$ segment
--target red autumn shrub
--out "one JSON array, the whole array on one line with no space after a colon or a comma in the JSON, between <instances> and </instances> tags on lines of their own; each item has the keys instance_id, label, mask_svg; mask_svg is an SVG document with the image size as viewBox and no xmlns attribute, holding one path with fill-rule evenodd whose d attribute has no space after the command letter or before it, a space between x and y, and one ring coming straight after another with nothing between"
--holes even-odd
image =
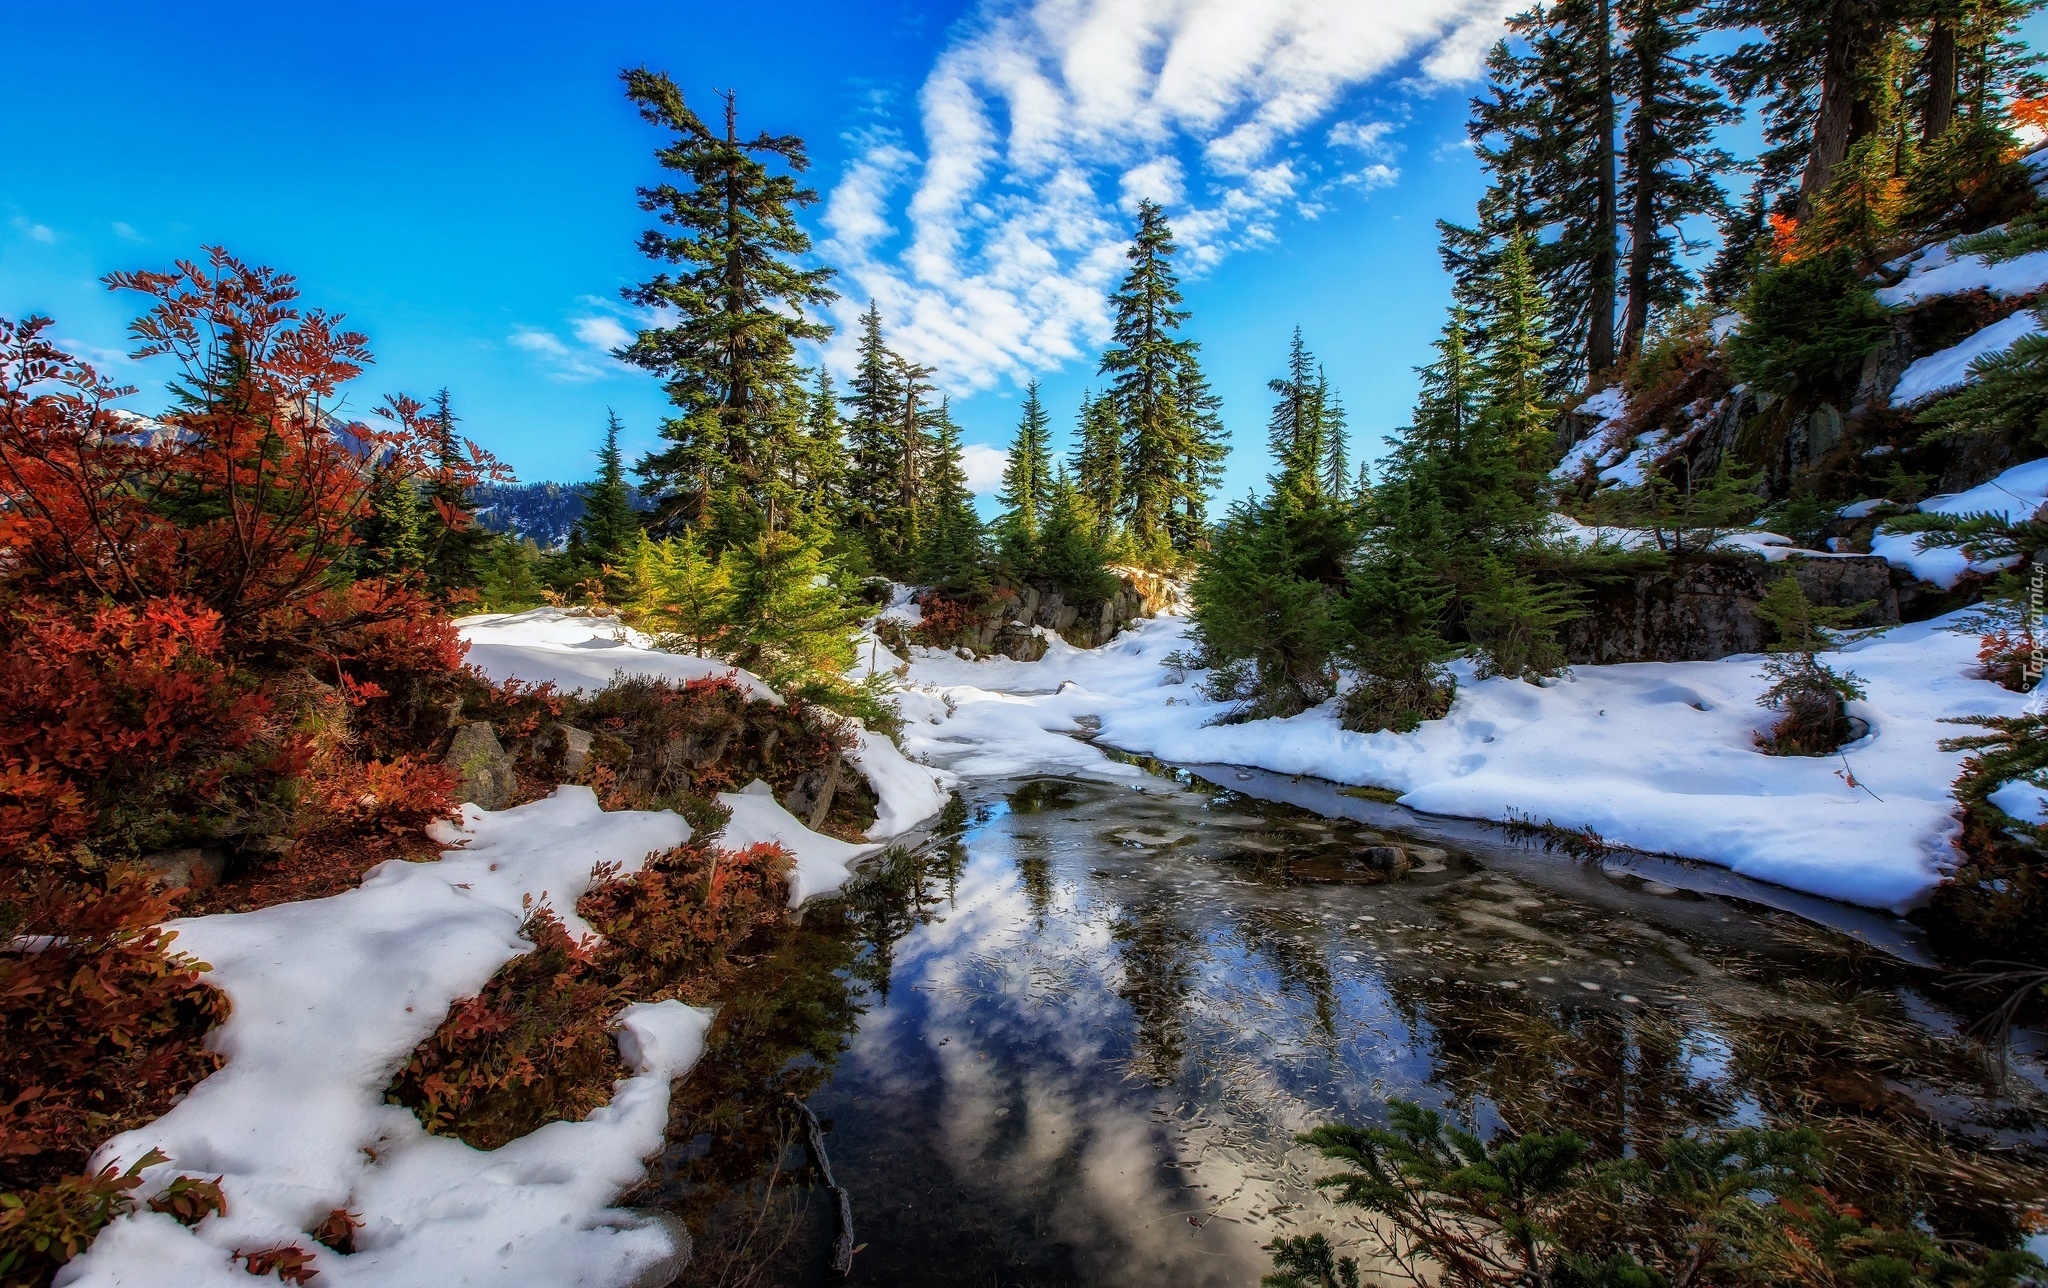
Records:
<instances>
[{"instance_id":1,"label":"red autumn shrub","mask_svg":"<svg viewBox=\"0 0 2048 1288\"><path fill-rule=\"evenodd\" d=\"M69 605L28 597L0 610L12 646L0 653L0 767L0 853L48 855L89 839L105 850L135 852L183 835L204 834L265 806L265 796L303 767L305 747L274 719L270 701L225 659L219 618L212 610L188 601L164 599L137 605Z\"/></svg>"},{"instance_id":2,"label":"red autumn shrub","mask_svg":"<svg viewBox=\"0 0 2048 1288\"><path fill-rule=\"evenodd\" d=\"M985 607L980 604L947 597L934 592L926 592L916 597L922 619L912 633L917 642L933 647L948 647L954 645L963 633L978 628Z\"/></svg>"},{"instance_id":3,"label":"red autumn shrub","mask_svg":"<svg viewBox=\"0 0 2048 1288\"><path fill-rule=\"evenodd\" d=\"M1982 676L2013 692L2027 693L2041 676L2035 666L2044 646L2027 627L2015 629L2001 627L1981 637L1978 659Z\"/></svg>"},{"instance_id":4,"label":"red autumn shrub","mask_svg":"<svg viewBox=\"0 0 2048 1288\"><path fill-rule=\"evenodd\" d=\"M30 1186L48 1183L79 1168L105 1136L160 1115L197 1081L218 1067L219 1057L198 1047L198 1039L228 1014L226 997L203 983L203 966L166 950L170 937L157 925L171 914L171 903L137 872L118 870L102 885L62 880L47 871L31 883L17 906L24 915L6 936L26 950L0 953L0 1049L35 1057L0 1060L0 1153L11 1181Z\"/></svg>"},{"instance_id":5,"label":"red autumn shrub","mask_svg":"<svg viewBox=\"0 0 2048 1288\"><path fill-rule=\"evenodd\" d=\"M522 930L535 948L503 966L478 996L457 1002L434 1035L421 1044L388 1090L389 1099L412 1107L431 1131L456 1135L477 1148L495 1148L552 1120L578 1120L608 1101L622 1071L613 1032L620 1008L631 1001L704 993L732 951L786 908L791 856L779 846L763 844L732 852L704 842L693 842L650 857L642 870L624 878L603 867L576 907L602 937L585 943L572 938L552 910L535 910Z\"/></svg>"},{"instance_id":6,"label":"red autumn shrub","mask_svg":"<svg viewBox=\"0 0 2048 1288\"><path fill-rule=\"evenodd\" d=\"M91 1175L73 1176L25 1193L0 1195L0 1284L7 1288L43 1288L60 1267L81 1253L105 1224L136 1206L131 1192L142 1184L141 1170L167 1160L160 1151L151 1150L122 1173L110 1165Z\"/></svg>"}]
</instances>

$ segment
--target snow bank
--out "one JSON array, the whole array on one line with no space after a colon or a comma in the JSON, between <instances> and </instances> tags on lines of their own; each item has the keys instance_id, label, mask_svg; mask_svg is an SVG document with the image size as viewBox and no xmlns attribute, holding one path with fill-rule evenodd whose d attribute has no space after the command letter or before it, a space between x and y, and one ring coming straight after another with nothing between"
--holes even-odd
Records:
<instances>
[{"instance_id":1,"label":"snow bank","mask_svg":"<svg viewBox=\"0 0 2048 1288\"><path fill-rule=\"evenodd\" d=\"M2023 310L1982 329L1955 345L1917 360L1904 371L1889 401L1893 408L1904 408L1971 382L1970 367L1978 358L2003 352L2018 341L2043 330L2040 320L2031 310Z\"/></svg>"},{"instance_id":2,"label":"snow bank","mask_svg":"<svg viewBox=\"0 0 2048 1288\"><path fill-rule=\"evenodd\" d=\"M532 683L552 681L563 691L599 690L622 674L682 681L729 674L752 694L780 705L784 700L758 677L715 660L657 651L649 638L612 618L579 616L551 607L508 615L481 615L460 619L459 630L469 645L467 659L496 683L513 678ZM867 778L879 797L877 819L868 837L879 841L901 834L943 807L951 782L909 761L885 738L860 729L848 757ZM869 636L862 636L855 679L863 677L872 651L876 669L887 671L899 662Z\"/></svg>"},{"instance_id":3,"label":"snow bank","mask_svg":"<svg viewBox=\"0 0 2048 1288\"><path fill-rule=\"evenodd\" d=\"M740 792L721 794L717 799L731 811L731 817L720 838L720 845L735 850L762 843L781 844L796 860L791 877L790 907L798 907L809 898L838 891L850 876L852 860L878 849L876 845L855 845L813 832L775 801L771 787L757 779Z\"/></svg>"},{"instance_id":4,"label":"snow bank","mask_svg":"<svg viewBox=\"0 0 2048 1288\"><path fill-rule=\"evenodd\" d=\"M108 1141L94 1163L124 1165L157 1147L171 1160L146 1171L145 1196L180 1174L222 1178L227 1211L190 1228L146 1210L117 1219L57 1279L65 1285L247 1285L231 1252L294 1243L315 1252L320 1284L393 1286L623 1284L674 1257L674 1242L661 1224L609 1205L662 1142L671 1082L695 1063L710 1016L673 1002L632 1007L622 1018L621 1053L634 1074L618 1084L611 1103L580 1123L556 1122L490 1153L424 1132L411 1110L382 1101L388 1080L458 998L475 994L501 965L531 947L518 934L529 896L554 908L575 932L588 931L573 910L598 861L636 870L648 854L688 839L688 824L669 812L603 812L589 789L567 786L550 798L496 814L465 806L462 828L445 827L435 839L468 844L431 863L387 862L357 888L332 897L174 922L178 948L212 964L211 981L230 995L233 1013L208 1040L228 1061L161 1119ZM305 1234L339 1206L362 1216L355 1255L320 1250Z\"/></svg>"},{"instance_id":5,"label":"snow bank","mask_svg":"<svg viewBox=\"0 0 2048 1288\"><path fill-rule=\"evenodd\" d=\"M2028 518L2048 502L2048 457L2012 467L1991 481L1961 493L1938 496L1919 503L1922 512L1955 515L1990 513L2016 520ZM1872 539L1872 552L1886 558L1891 564L1909 570L1915 577L1945 589L1952 588L1967 571L1994 571L2011 561L1974 563L1958 548L1923 548L1920 534L1888 532L1881 526Z\"/></svg>"},{"instance_id":6,"label":"snow bank","mask_svg":"<svg viewBox=\"0 0 2048 1288\"><path fill-rule=\"evenodd\" d=\"M1193 684L1172 685L1159 659L1186 644L1184 620L1163 618L1142 623L1103 649L1054 651L1037 663L968 662L942 655L915 657L910 675L952 701L955 713L933 712L908 738L962 772L1067 771L1111 777L1121 768L1078 742L1058 753L1047 736L1078 728L1081 715L1098 716L1104 743L1178 762L1238 764L1400 791L1403 804L1428 812L1494 819L1516 810L1569 827L1591 826L1615 844L1710 862L1744 875L1825 897L1899 912L1923 898L1952 860L1953 802L1948 792L1962 758L1937 746L1956 732L1943 718L2018 711L2023 699L1975 676L1975 640L1927 623L1899 627L1844 650L1837 664L1862 676L1871 696L1851 708L1871 732L1836 759L1769 757L1757 750L1752 737L1775 717L1754 701L1764 686L1755 655L1700 662L1577 667L1570 678L1542 687L1505 679L1479 680L1461 663L1459 695L1449 715L1410 734L1354 734L1340 728L1333 704L1289 719L1212 726L1225 709L1200 697ZM1845 765L1868 790L1847 784Z\"/></svg>"},{"instance_id":7,"label":"snow bank","mask_svg":"<svg viewBox=\"0 0 2048 1288\"><path fill-rule=\"evenodd\" d=\"M1877 301L1891 308L1906 308L1939 297L1983 289L1995 297L2008 298L2033 294L2048 285L2048 250L2039 251L2004 262L1992 263L1977 255L1954 256L1945 242L1932 245L1907 261L1911 265L1907 277L1895 285L1875 291Z\"/></svg>"},{"instance_id":8,"label":"snow bank","mask_svg":"<svg viewBox=\"0 0 2048 1288\"><path fill-rule=\"evenodd\" d=\"M553 682L563 693L599 690L622 674L681 682L729 674L752 695L781 705L782 698L756 676L714 659L656 651L649 636L622 625L616 618L581 615L546 606L516 614L487 614L458 619L459 634L470 645L466 660L495 682L515 678L531 683Z\"/></svg>"}]
</instances>

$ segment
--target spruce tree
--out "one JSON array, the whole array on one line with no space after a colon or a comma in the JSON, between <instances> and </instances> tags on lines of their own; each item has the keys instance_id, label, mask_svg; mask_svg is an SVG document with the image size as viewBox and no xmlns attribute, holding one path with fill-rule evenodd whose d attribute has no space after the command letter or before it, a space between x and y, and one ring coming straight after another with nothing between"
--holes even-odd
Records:
<instances>
[{"instance_id":1,"label":"spruce tree","mask_svg":"<svg viewBox=\"0 0 2048 1288\"><path fill-rule=\"evenodd\" d=\"M1469 130L1494 190L1482 205L1483 227L1470 231L1480 245L1461 247L1474 268L1484 270L1488 243L1515 225L1555 230L1539 247L1533 268L1552 307L1553 338L1568 380L1604 373L1615 364L1619 260L1620 177L1616 144L1618 91L1614 23L1609 0L1564 0L1519 14L1509 22L1519 47L1503 39L1490 54L1488 97L1475 100Z\"/></svg>"},{"instance_id":2,"label":"spruce tree","mask_svg":"<svg viewBox=\"0 0 2048 1288\"><path fill-rule=\"evenodd\" d=\"M623 292L634 305L674 314L674 324L645 328L619 356L661 376L678 414L661 428L668 446L645 457L637 468L657 500L657 522L666 528L704 526L724 546L788 523L769 487L776 462L787 459L805 418L792 407L804 399L794 355L797 342L823 340L831 329L810 314L835 297L828 285L832 270L802 266L811 245L795 214L817 198L794 178L809 166L804 144L793 135L739 136L735 96L725 93L723 130L714 130L694 112L669 76L640 68L623 73L627 94L647 121L674 134L656 154L661 166L685 179L639 189L640 208L657 214L662 226L643 232L639 247L650 259L677 266Z\"/></svg>"},{"instance_id":3,"label":"spruce tree","mask_svg":"<svg viewBox=\"0 0 2048 1288\"><path fill-rule=\"evenodd\" d=\"M639 517L633 505L631 488L627 481L619 437L622 427L616 415L608 410L605 442L596 454L601 465L596 480L580 489L585 511L572 527L567 544L573 560L592 568L607 566L622 570L636 546L640 530Z\"/></svg>"},{"instance_id":4,"label":"spruce tree","mask_svg":"<svg viewBox=\"0 0 2048 1288\"><path fill-rule=\"evenodd\" d=\"M1004 511L996 523L1004 557L1015 567L1029 572L1035 562L1039 531L1051 481L1049 419L1040 401L1038 381L1032 380L1027 386L1016 434L1010 445L998 500Z\"/></svg>"},{"instance_id":5,"label":"spruce tree","mask_svg":"<svg viewBox=\"0 0 2048 1288\"><path fill-rule=\"evenodd\" d=\"M379 468L369 493L370 512L361 526L358 561L365 576L397 577L419 572L424 564L418 484L410 477L387 468Z\"/></svg>"},{"instance_id":6,"label":"spruce tree","mask_svg":"<svg viewBox=\"0 0 2048 1288\"><path fill-rule=\"evenodd\" d=\"M1727 204L1718 180L1733 164L1728 154L1713 142L1721 130L1739 117L1703 71L1695 20L1700 0L1621 0L1619 11L1623 33L1621 69L1629 103L1622 205L1628 212L1628 253L1620 355L1626 359L1638 353L1656 311L1683 304L1694 283L1682 260L1682 224L1696 217L1721 217Z\"/></svg>"},{"instance_id":7,"label":"spruce tree","mask_svg":"<svg viewBox=\"0 0 2048 1288\"><path fill-rule=\"evenodd\" d=\"M721 638L720 648L728 660L779 685L794 688L814 687L822 677L840 677L856 660L852 633L863 612L848 602L834 583L832 563L824 553L824 533L801 518L794 526L773 532L764 530L744 544L728 550L720 562L729 579L731 597L725 615L730 627Z\"/></svg>"},{"instance_id":8,"label":"spruce tree","mask_svg":"<svg viewBox=\"0 0 2048 1288\"><path fill-rule=\"evenodd\" d=\"M1198 370L1198 344L1177 334L1187 317L1172 260L1178 249L1161 207L1148 199L1140 202L1138 229L1125 255L1132 265L1112 297L1114 343L1102 355L1098 370L1112 379L1100 402L1107 404L1121 438L1120 509L1129 538L1142 557L1160 559L1176 549L1175 512L1186 513L1198 473L1189 467L1202 453L1202 432L1181 392ZM1183 531L1177 536L1182 550L1191 536Z\"/></svg>"},{"instance_id":9,"label":"spruce tree","mask_svg":"<svg viewBox=\"0 0 2048 1288\"><path fill-rule=\"evenodd\" d=\"M1549 466L1554 452L1553 420L1556 409L1545 399L1550 363L1547 318L1528 254L1529 239L1518 230L1510 237L1483 285L1481 300L1487 344L1477 374L1479 393L1493 426L1523 468L1532 472Z\"/></svg>"},{"instance_id":10,"label":"spruce tree","mask_svg":"<svg viewBox=\"0 0 2048 1288\"><path fill-rule=\"evenodd\" d=\"M1106 396L1099 398L1084 393L1078 420L1072 464L1075 485L1096 517L1098 535L1107 543L1116 531L1116 517L1122 508L1124 493L1120 431L1114 407Z\"/></svg>"},{"instance_id":11,"label":"spruce tree","mask_svg":"<svg viewBox=\"0 0 2048 1288\"><path fill-rule=\"evenodd\" d=\"M935 429L930 458L923 484L925 503L924 533L918 559L920 581L927 587L954 598L976 598L988 588L984 565L983 534L967 486L958 431L950 416L949 403L943 401L933 421Z\"/></svg>"},{"instance_id":12,"label":"spruce tree","mask_svg":"<svg viewBox=\"0 0 2048 1288\"><path fill-rule=\"evenodd\" d=\"M1348 457L1349 435L1348 418L1339 393L1319 368L1318 375L1318 401L1322 410L1323 438L1322 489L1325 495L1335 500L1344 500L1353 482ZM1359 467L1362 472L1365 464L1361 461Z\"/></svg>"},{"instance_id":13,"label":"spruce tree","mask_svg":"<svg viewBox=\"0 0 2048 1288\"><path fill-rule=\"evenodd\" d=\"M933 423L928 401L935 389L931 381L933 369L892 354L892 382L898 400L886 427L884 441L892 483L877 523L877 558L882 567L897 576L912 571L925 537L927 499L923 480L932 454Z\"/></svg>"},{"instance_id":14,"label":"spruce tree","mask_svg":"<svg viewBox=\"0 0 2048 1288\"><path fill-rule=\"evenodd\" d=\"M420 524L423 566L430 586L444 594L472 590L481 582L484 553L493 538L477 523L462 480L469 475L463 460L465 444L455 431L457 419L452 412L449 391L444 387L436 395L431 423L436 455L426 485Z\"/></svg>"},{"instance_id":15,"label":"spruce tree","mask_svg":"<svg viewBox=\"0 0 2048 1288\"><path fill-rule=\"evenodd\" d=\"M1287 376L1269 380L1269 389L1279 396L1268 422L1268 448L1281 474L1307 488L1320 489L1326 449L1323 402L1326 382L1321 379L1297 326L1290 343Z\"/></svg>"},{"instance_id":16,"label":"spruce tree","mask_svg":"<svg viewBox=\"0 0 2048 1288\"><path fill-rule=\"evenodd\" d=\"M882 316L873 300L862 317L855 372L844 404L850 414L846 420L847 476L842 512L844 522L862 536L872 558L881 558L883 517L896 509L896 454L892 451L893 425L902 396L897 379L897 360L884 341Z\"/></svg>"},{"instance_id":17,"label":"spruce tree","mask_svg":"<svg viewBox=\"0 0 2048 1288\"><path fill-rule=\"evenodd\" d=\"M1058 466L1047 490L1044 515L1039 541L1037 571L1071 602L1081 604L1100 600L1115 590L1115 578L1106 570L1111 553L1101 534L1101 524L1093 507L1062 464Z\"/></svg>"}]
</instances>

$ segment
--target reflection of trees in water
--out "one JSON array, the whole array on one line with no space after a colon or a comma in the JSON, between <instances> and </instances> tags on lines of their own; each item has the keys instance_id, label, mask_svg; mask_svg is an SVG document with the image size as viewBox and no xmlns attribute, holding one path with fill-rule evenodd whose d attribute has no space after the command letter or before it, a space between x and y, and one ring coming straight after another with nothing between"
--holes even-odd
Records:
<instances>
[{"instance_id":1,"label":"reflection of trees in water","mask_svg":"<svg viewBox=\"0 0 2048 1288\"><path fill-rule=\"evenodd\" d=\"M1016 831L1010 837L1014 861L1018 871L1027 903L1037 923L1038 929L1043 930L1051 908L1053 892L1051 857L1051 845L1045 837L1033 831Z\"/></svg>"},{"instance_id":2,"label":"reflection of trees in water","mask_svg":"<svg viewBox=\"0 0 2048 1288\"><path fill-rule=\"evenodd\" d=\"M1323 1043L1335 1052L1338 1014L1335 985L1324 945L1318 938L1303 934L1308 928L1300 918L1255 905L1245 910L1236 928L1247 949L1272 965L1284 996L1298 996L1305 1000L1313 1013L1316 1031Z\"/></svg>"},{"instance_id":3,"label":"reflection of trees in water","mask_svg":"<svg viewBox=\"0 0 2048 1288\"><path fill-rule=\"evenodd\" d=\"M801 921L764 933L721 999L700 1060L673 1089L666 1146L649 1167L649 1177L624 1200L638 1207L664 1209L684 1219L702 1252L686 1279L692 1283L747 1285L794 1237L801 1248L830 1236L808 1199L808 1162L794 1132L789 1098L807 1099L831 1077L872 994L886 996L896 941L934 918L965 859L961 847L953 843L914 853L895 849L850 881L840 897L806 906Z\"/></svg>"},{"instance_id":4,"label":"reflection of trees in water","mask_svg":"<svg viewBox=\"0 0 2048 1288\"><path fill-rule=\"evenodd\" d=\"M1194 981L1198 935L1175 920L1176 906L1165 898L1151 896L1119 915L1110 928L1124 976L1117 993L1131 1008L1136 1021L1131 1069L1157 1084L1165 1085L1176 1080L1185 1055L1186 1003Z\"/></svg>"},{"instance_id":5,"label":"reflection of trees in water","mask_svg":"<svg viewBox=\"0 0 2048 1288\"><path fill-rule=\"evenodd\" d=\"M1889 1224L1923 1221L1939 1233L1992 1246L2013 1246L2024 1210L2048 1197L2041 1156L1994 1150L1996 1130L2039 1143L2044 1126L2042 1095L2012 1078L2001 1088L1982 1051L1967 1043L1943 1040L1906 1014L1893 990L1803 984L1775 977L1769 1006L1745 996L1732 1006L1705 1000L1697 1010L1643 1006L1624 1011L1521 993L1488 992L1408 978L1390 981L1397 1003L1434 1064L1431 1079L1468 1118L1483 1099L1514 1132L1575 1130L1605 1158L1638 1152L1689 1130L1728 1127L1741 1115L1777 1128L1815 1127L1828 1143L1828 1187L1839 1197ZM1998 1100L2010 1108L1968 1133L1935 1117L1937 1105ZM1711 1078L1695 1076L1689 1041L1704 1037L1726 1046L1727 1058Z\"/></svg>"}]
</instances>

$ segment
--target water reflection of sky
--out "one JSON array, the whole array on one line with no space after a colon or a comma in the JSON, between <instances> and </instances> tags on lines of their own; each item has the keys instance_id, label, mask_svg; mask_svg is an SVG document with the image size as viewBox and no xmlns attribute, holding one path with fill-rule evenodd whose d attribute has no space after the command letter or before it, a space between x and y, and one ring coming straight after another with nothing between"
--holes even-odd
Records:
<instances>
[{"instance_id":1,"label":"water reflection of sky","mask_svg":"<svg viewBox=\"0 0 2048 1288\"><path fill-rule=\"evenodd\" d=\"M872 997L837 1071L810 1103L831 1125L833 1163L855 1200L862 1283L1254 1283L1268 1265L1261 1245L1277 1235L1347 1224L1312 1188L1327 1166L1292 1138L1320 1121L1375 1119L1389 1095L1449 1107L1484 1130L1580 1112L1626 1136L1654 1120L1761 1123L1788 1101L1746 1024L1834 1022L1818 991L1789 996L1784 970L1758 969L1760 946L1798 947L1802 932L1786 919L1731 947L1686 929L1684 910L1623 916L1451 858L1446 871L1384 886L1342 877L1349 857L1370 840L1355 825L1186 790L1164 791L1075 783L1012 803L986 786L934 915L895 943L886 994ZM1965 1121L1985 1107L1948 1087L1946 1114ZM1691 921L1721 927L1732 907L1703 902Z\"/></svg>"}]
</instances>

